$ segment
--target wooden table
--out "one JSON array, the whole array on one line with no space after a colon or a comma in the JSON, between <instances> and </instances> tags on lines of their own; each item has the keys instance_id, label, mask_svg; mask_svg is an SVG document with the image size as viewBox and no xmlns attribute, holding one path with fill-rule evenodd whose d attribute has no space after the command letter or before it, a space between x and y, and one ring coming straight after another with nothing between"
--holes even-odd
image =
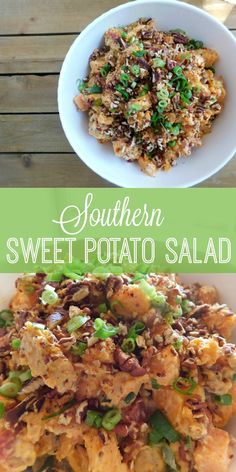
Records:
<instances>
[{"instance_id":1,"label":"wooden table","mask_svg":"<svg viewBox=\"0 0 236 472\"><path fill-rule=\"evenodd\" d=\"M56 187L60 186L73 187L105 187L112 186L92 172L75 156L62 131L57 110L56 96L58 76L63 59L69 47L80 31L92 20L105 11L124 2L119 0L0 0L0 186L39 187ZM229 4L225 4L218 0L203 0L203 3L198 1L190 2L209 9L222 18L227 17L225 23L236 35L236 11ZM205 187L234 187L236 179L236 160L235 158L221 171L201 185Z\"/></svg>"}]
</instances>

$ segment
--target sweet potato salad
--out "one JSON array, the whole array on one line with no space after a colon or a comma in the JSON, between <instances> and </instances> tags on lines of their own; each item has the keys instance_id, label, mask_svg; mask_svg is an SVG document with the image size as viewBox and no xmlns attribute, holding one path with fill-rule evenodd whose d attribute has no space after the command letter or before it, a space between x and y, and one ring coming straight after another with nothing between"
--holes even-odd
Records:
<instances>
[{"instance_id":1,"label":"sweet potato salad","mask_svg":"<svg viewBox=\"0 0 236 472\"><path fill-rule=\"evenodd\" d=\"M79 82L80 94L73 99L78 110L89 113L89 133L101 143L111 142L116 155L130 162L136 162L145 173L152 176L159 170L169 170L181 156L190 156L194 147L201 146L203 136L210 132L214 119L221 113L224 103L225 91L222 78L216 76L213 66L218 58L218 53L214 50L205 47L201 41L192 39L182 30L175 30L164 32L157 29L153 20L141 18L136 22L124 27L111 28L104 34L104 46L94 51L89 61L89 73L87 78Z\"/></svg>"},{"instance_id":2,"label":"sweet potato salad","mask_svg":"<svg viewBox=\"0 0 236 472\"><path fill-rule=\"evenodd\" d=\"M211 286L184 286L176 275L129 273L116 275L92 273L81 275L67 270L48 274L24 275L16 281L16 291L9 308L0 312L0 472L21 472L31 467L33 471L116 472L228 472L230 464L233 440L223 428L236 410L236 347L230 341L231 332L236 323L236 317L225 304L220 303L216 289Z\"/></svg>"}]
</instances>

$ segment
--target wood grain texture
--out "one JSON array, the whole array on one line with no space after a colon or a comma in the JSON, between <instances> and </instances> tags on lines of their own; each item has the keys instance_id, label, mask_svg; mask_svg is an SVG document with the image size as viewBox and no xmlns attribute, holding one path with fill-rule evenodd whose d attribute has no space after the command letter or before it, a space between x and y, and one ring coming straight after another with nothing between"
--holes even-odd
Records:
<instances>
[{"instance_id":1,"label":"wood grain texture","mask_svg":"<svg viewBox=\"0 0 236 472\"><path fill-rule=\"evenodd\" d=\"M1 35L12 34L30 34L79 32L90 22L104 12L116 6L125 2L121 0L100 0L98 1L90 0L10 0L1 0L0 29Z\"/></svg>"},{"instance_id":2,"label":"wood grain texture","mask_svg":"<svg viewBox=\"0 0 236 472\"><path fill-rule=\"evenodd\" d=\"M61 67L62 62L70 46L76 37L76 35L56 35L54 36L27 36L5 37L0 37L0 74L27 73L31 72L36 73L42 73L59 72Z\"/></svg>"},{"instance_id":3,"label":"wood grain texture","mask_svg":"<svg viewBox=\"0 0 236 472\"><path fill-rule=\"evenodd\" d=\"M31 113L57 112L57 90L58 76L50 75L43 76L29 75L17 75L13 76L0 76L0 113L16 113L33 112Z\"/></svg>"},{"instance_id":4,"label":"wood grain texture","mask_svg":"<svg viewBox=\"0 0 236 472\"><path fill-rule=\"evenodd\" d=\"M0 37L0 74L31 73L55 73L60 71L61 65L70 46L77 36L75 35L57 35L53 36L28 36L6 37ZM231 32L236 36L236 31Z\"/></svg>"},{"instance_id":5,"label":"wood grain texture","mask_svg":"<svg viewBox=\"0 0 236 472\"><path fill-rule=\"evenodd\" d=\"M113 186L98 176L84 164L80 160L75 154L53 154L21 153L19 154L0 154L0 165L1 169L0 176L0 187L8 186L20 186L18 187L33 186L40 187L45 185L50 187L65 186L65 187L74 186L84 187L88 186L91 178L91 186L103 186L102 181L106 187ZM221 171L220 171L210 178L196 186L198 187L216 187L223 188L236 187L236 155ZM28 183L28 175L32 179ZM24 169L30 167L30 172ZM44 168L40 165L44 162Z\"/></svg>"},{"instance_id":6,"label":"wood grain texture","mask_svg":"<svg viewBox=\"0 0 236 472\"><path fill-rule=\"evenodd\" d=\"M4 172L0 172L0 187L8 186L15 187L103 187L110 187L111 185L107 182L88 169L76 155L70 154L0 154L0 165Z\"/></svg>"},{"instance_id":7,"label":"wood grain texture","mask_svg":"<svg viewBox=\"0 0 236 472\"><path fill-rule=\"evenodd\" d=\"M112 187L112 185L98 176L93 172L73 153L63 154L46 154L17 153L13 154L0 154L0 165L4 172L0 172L0 187L8 186L17 187L108 187ZM222 170L212 177L204 182L198 185L198 187L235 187L236 183L236 155Z\"/></svg>"},{"instance_id":8,"label":"wood grain texture","mask_svg":"<svg viewBox=\"0 0 236 472\"><path fill-rule=\"evenodd\" d=\"M211 187L222 188L226 187L227 188L233 187L234 189L236 186L236 154L229 163L220 171L214 175L210 178L198 185L198 187L202 187L206 188Z\"/></svg>"},{"instance_id":9,"label":"wood grain texture","mask_svg":"<svg viewBox=\"0 0 236 472\"><path fill-rule=\"evenodd\" d=\"M66 32L73 33L81 31L85 26L102 13L118 5L125 3L123 0L101 0L97 1L91 0L86 0L86 4L83 0L40 0L40 4L37 0L1 0L0 30L1 35L10 34L21 34L66 33ZM231 10L227 4L220 0L192 0L187 2L206 9L210 9L216 14L221 14L222 8L226 11L225 15L229 15L226 19L225 24L229 27L236 28L236 9Z\"/></svg>"},{"instance_id":10,"label":"wood grain texture","mask_svg":"<svg viewBox=\"0 0 236 472\"><path fill-rule=\"evenodd\" d=\"M184 3L188 3L196 6L201 8L215 17L220 21L224 23L229 28L236 28L236 10L235 6L231 3L227 2L227 0L180 0Z\"/></svg>"},{"instance_id":11,"label":"wood grain texture","mask_svg":"<svg viewBox=\"0 0 236 472\"><path fill-rule=\"evenodd\" d=\"M106 187L111 185L89 170L73 153L65 137L57 114L47 115L42 113L57 112L56 93L58 77L49 73L58 73L67 50L77 35L86 25L103 12L125 2L121 0L55 0L0 0L0 74L21 74L14 76L0 76L0 113L7 113L0 116L0 186L31 186L35 187L48 186L82 187L91 186ZM220 0L192 0L188 2L210 11L216 15L224 17L227 26L236 29L236 8L232 9L229 4ZM236 157L224 169L211 178L199 185L199 187L236 187ZM30 113L26 115L19 115L15 113Z\"/></svg>"},{"instance_id":12,"label":"wood grain texture","mask_svg":"<svg viewBox=\"0 0 236 472\"><path fill-rule=\"evenodd\" d=\"M60 152L71 152L71 148L65 137L61 127L59 117L57 114L53 115L0 115L0 152L4 153L7 152L11 153L14 152L26 153L37 152L51 152L55 153Z\"/></svg>"}]
</instances>

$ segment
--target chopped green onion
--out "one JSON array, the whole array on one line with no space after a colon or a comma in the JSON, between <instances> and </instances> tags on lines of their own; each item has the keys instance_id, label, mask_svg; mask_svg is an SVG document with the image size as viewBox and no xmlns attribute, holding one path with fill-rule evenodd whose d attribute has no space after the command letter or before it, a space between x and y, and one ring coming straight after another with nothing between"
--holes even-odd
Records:
<instances>
[{"instance_id":1,"label":"chopped green onion","mask_svg":"<svg viewBox=\"0 0 236 472\"><path fill-rule=\"evenodd\" d=\"M82 356L86 350L87 348L87 344L83 342L77 342L76 345L72 346L71 350L74 355Z\"/></svg>"},{"instance_id":2,"label":"chopped green onion","mask_svg":"<svg viewBox=\"0 0 236 472\"><path fill-rule=\"evenodd\" d=\"M136 398L136 396L134 392L130 392L124 399L124 401L127 405L128 404L135 398Z\"/></svg>"},{"instance_id":3,"label":"chopped green onion","mask_svg":"<svg viewBox=\"0 0 236 472\"><path fill-rule=\"evenodd\" d=\"M178 66L175 66L172 70L172 71L175 75L179 77L180 76L182 75L183 71L182 67Z\"/></svg>"},{"instance_id":4,"label":"chopped green onion","mask_svg":"<svg viewBox=\"0 0 236 472\"><path fill-rule=\"evenodd\" d=\"M130 283L132 284L136 283L136 282L141 280L145 278L146 276L147 275L137 272L132 279Z\"/></svg>"},{"instance_id":5,"label":"chopped green onion","mask_svg":"<svg viewBox=\"0 0 236 472\"><path fill-rule=\"evenodd\" d=\"M108 309L105 303L101 303L103 304L98 305L97 310L98 308L99 313L107 313Z\"/></svg>"},{"instance_id":6,"label":"chopped green onion","mask_svg":"<svg viewBox=\"0 0 236 472\"><path fill-rule=\"evenodd\" d=\"M152 127L156 128L158 125L160 121L160 116L158 112L154 112L151 118L151 123Z\"/></svg>"},{"instance_id":7,"label":"chopped green onion","mask_svg":"<svg viewBox=\"0 0 236 472\"><path fill-rule=\"evenodd\" d=\"M50 414L46 415L43 417L42 418L43 421L59 416L69 409L77 403L77 401L75 398L64 405L61 409L54 412Z\"/></svg>"},{"instance_id":8,"label":"chopped green onion","mask_svg":"<svg viewBox=\"0 0 236 472\"><path fill-rule=\"evenodd\" d=\"M196 388L197 387L197 383L192 379L191 378L179 377L173 384L172 386L175 391L184 395L191 395Z\"/></svg>"},{"instance_id":9,"label":"chopped green onion","mask_svg":"<svg viewBox=\"0 0 236 472\"><path fill-rule=\"evenodd\" d=\"M149 84L145 84L139 94L139 96L143 96L147 94L150 89Z\"/></svg>"},{"instance_id":10,"label":"chopped green onion","mask_svg":"<svg viewBox=\"0 0 236 472\"><path fill-rule=\"evenodd\" d=\"M23 370L19 371L11 371L9 374L9 378L12 382L17 383L21 388L21 384L26 382L27 381L32 379L32 375L30 369L28 369L24 371Z\"/></svg>"},{"instance_id":11,"label":"chopped green onion","mask_svg":"<svg viewBox=\"0 0 236 472\"><path fill-rule=\"evenodd\" d=\"M178 351L182 348L183 344L183 339L185 339L181 336L173 343L173 347Z\"/></svg>"},{"instance_id":12,"label":"chopped green onion","mask_svg":"<svg viewBox=\"0 0 236 472\"><path fill-rule=\"evenodd\" d=\"M121 34L122 39L126 40L128 35L128 33L124 31L122 31Z\"/></svg>"},{"instance_id":13,"label":"chopped green onion","mask_svg":"<svg viewBox=\"0 0 236 472\"><path fill-rule=\"evenodd\" d=\"M69 279L73 280L77 281L75 280L80 280L81 278L82 277L78 274L74 272L69 269L65 269L63 273L63 275Z\"/></svg>"},{"instance_id":14,"label":"chopped green onion","mask_svg":"<svg viewBox=\"0 0 236 472\"><path fill-rule=\"evenodd\" d=\"M0 419L3 419L5 412L5 406L3 402L0 402Z\"/></svg>"},{"instance_id":15,"label":"chopped green onion","mask_svg":"<svg viewBox=\"0 0 236 472\"><path fill-rule=\"evenodd\" d=\"M147 281L143 279L140 283L139 286L141 290L147 297L152 303L155 307L158 307L163 308L166 304L166 297L163 293L159 292L157 292L154 286L150 285Z\"/></svg>"},{"instance_id":16,"label":"chopped green onion","mask_svg":"<svg viewBox=\"0 0 236 472\"><path fill-rule=\"evenodd\" d=\"M128 113L131 114L134 112L134 113L139 111L143 108L142 107L140 104L136 103L132 104L131 104L128 109Z\"/></svg>"},{"instance_id":17,"label":"chopped green onion","mask_svg":"<svg viewBox=\"0 0 236 472\"><path fill-rule=\"evenodd\" d=\"M169 92L164 88L161 89L161 90L157 92L157 97L160 99L168 99L169 95Z\"/></svg>"},{"instance_id":18,"label":"chopped green onion","mask_svg":"<svg viewBox=\"0 0 236 472\"><path fill-rule=\"evenodd\" d=\"M129 99L129 93L123 88L121 84L117 84L115 87L115 90L119 92L124 98L127 102Z\"/></svg>"},{"instance_id":19,"label":"chopped green onion","mask_svg":"<svg viewBox=\"0 0 236 472\"><path fill-rule=\"evenodd\" d=\"M182 302L181 306L184 314L188 314L192 311L195 306L193 302L187 299L184 299Z\"/></svg>"},{"instance_id":20,"label":"chopped green onion","mask_svg":"<svg viewBox=\"0 0 236 472\"><path fill-rule=\"evenodd\" d=\"M93 86L86 89L86 92L90 94L102 93L102 87L99 86L95 84Z\"/></svg>"},{"instance_id":21,"label":"chopped green onion","mask_svg":"<svg viewBox=\"0 0 236 472\"><path fill-rule=\"evenodd\" d=\"M102 418L103 418L102 414L96 411L92 410L88 410L87 413L85 421L86 424L91 427L100 428L102 425Z\"/></svg>"},{"instance_id":22,"label":"chopped green onion","mask_svg":"<svg viewBox=\"0 0 236 472\"><path fill-rule=\"evenodd\" d=\"M158 390L161 388L160 384L157 382L155 378L152 378L151 380L151 384L153 389Z\"/></svg>"},{"instance_id":23,"label":"chopped green onion","mask_svg":"<svg viewBox=\"0 0 236 472\"><path fill-rule=\"evenodd\" d=\"M161 411L157 410L152 415L149 420L150 424L154 431L151 432L149 437L151 445L152 444L156 444L162 440L164 439L170 442L177 442L180 436L178 432L173 428L171 424L166 417L166 416L161 413Z\"/></svg>"},{"instance_id":24,"label":"chopped green onion","mask_svg":"<svg viewBox=\"0 0 236 472\"><path fill-rule=\"evenodd\" d=\"M78 79L76 84L77 84L78 89L81 93L85 90L87 86L85 82L83 80L79 79Z\"/></svg>"},{"instance_id":25,"label":"chopped green onion","mask_svg":"<svg viewBox=\"0 0 236 472\"><path fill-rule=\"evenodd\" d=\"M232 395L230 394L225 394L223 395L215 395L214 398L216 402L222 405L227 406L232 405Z\"/></svg>"},{"instance_id":26,"label":"chopped green onion","mask_svg":"<svg viewBox=\"0 0 236 472\"><path fill-rule=\"evenodd\" d=\"M106 77L109 72L110 72L111 68L110 64L103 64L105 65L101 67L100 72L100 73L102 77Z\"/></svg>"},{"instance_id":27,"label":"chopped green onion","mask_svg":"<svg viewBox=\"0 0 236 472\"><path fill-rule=\"evenodd\" d=\"M44 305L51 305L55 304L58 300L58 296L56 292L55 293L55 288L49 285L46 285L44 291L43 291L40 299Z\"/></svg>"},{"instance_id":28,"label":"chopped green onion","mask_svg":"<svg viewBox=\"0 0 236 472\"><path fill-rule=\"evenodd\" d=\"M173 79L170 81L170 85L175 85L176 89L177 93L178 92L184 91L188 83L187 79L183 76L177 76L177 77Z\"/></svg>"},{"instance_id":29,"label":"chopped green onion","mask_svg":"<svg viewBox=\"0 0 236 472\"><path fill-rule=\"evenodd\" d=\"M11 345L14 350L18 350L20 348L21 344L21 340L19 339L13 339L11 343Z\"/></svg>"},{"instance_id":30,"label":"chopped green onion","mask_svg":"<svg viewBox=\"0 0 236 472\"><path fill-rule=\"evenodd\" d=\"M97 106L98 107L102 105L102 99L100 98L97 99L93 101L93 106ZM78 279L82 276L80 276L76 274L77 275L77 279Z\"/></svg>"},{"instance_id":31,"label":"chopped green onion","mask_svg":"<svg viewBox=\"0 0 236 472\"><path fill-rule=\"evenodd\" d=\"M188 35L187 34L185 31L179 28L175 29L170 30L171 33L178 33L183 35L184 36Z\"/></svg>"},{"instance_id":32,"label":"chopped green onion","mask_svg":"<svg viewBox=\"0 0 236 472\"><path fill-rule=\"evenodd\" d=\"M15 398L18 394L20 390L19 385L18 385L14 382L6 382L6 383L0 386L0 395L7 398Z\"/></svg>"},{"instance_id":33,"label":"chopped green onion","mask_svg":"<svg viewBox=\"0 0 236 472\"><path fill-rule=\"evenodd\" d=\"M145 55L146 51L144 50L140 50L138 51L134 51L133 54L135 57L141 57Z\"/></svg>"},{"instance_id":34,"label":"chopped green onion","mask_svg":"<svg viewBox=\"0 0 236 472\"><path fill-rule=\"evenodd\" d=\"M203 42L198 40L190 39L186 46L189 49L194 50L203 48L204 46Z\"/></svg>"},{"instance_id":35,"label":"chopped green onion","mask_svg":"<svg viewBox=\"0 0 236 472\"><path fill-rule=\"evenodd\" d=\"M60 282L62 280L63 276L63 271L53 271L55 272L48 273L47 276L46 280L49 282Z\"/></svg>"},{"instance_id":36,"label":"chopped green onion","mask_svg":"<svg viewBox=\"0 0 236 472\"><path fill-rule=\"evenodd\" d=\"M115 301L110 302L110 307L112 311L113 309L116 305L119 305L121 308L125 306L118 300L113 300Z\"/></svg>"},{"instance_id":37,"label":"chopped green onion","mask_svg":"<svg viewBox=\"0 0 236 472\"><path fill-rule=\"evenodd\" d=\"M119 410L115 408L106 413L103 418L102 421L102 427L107 430L110 431L114 429L116 425L120 422L121 418L121 414Z\"/></svg>"},{"instance_id":38,"label":"chopped green onion","mask_svg":"<svg viewBox=\"0 0 236 472\"><path fill-rule=\"evenodd\" d=\"M190 100L191 96L192 98L192 94L191 90L188 90L184 91L184 92L180 94L181 100L185 103L189 104L191 103Z\"/></svg>"},{"instance_id":39,"label":"chopped green onion","mask_svg":"<svg viewBox=\"0 0 236 472\"><path fill-rule=\"evenodd\" d=\"M186 60L184 59L190 60L191 58L191 54L189 53L184 53L186 54L181 54L181 60Z\"/></svg>"},{"instance_id":40,"label":"chopped green onion","mask_svg":"<svg viewBox=\"0 0 236 472\"><path fill-rule=\"evenodd\" d=\"M127 73L123 73L121 74L119 79L123 86L126 87L128 86L130 77Z\"/></svg>"},{"instance_id":41,"label":"chopped green onion","mask_svg":"<svg viewBox=\"0 0 236 472\"><path fill-rule=\"evenodd\" d=\"M164 68L166 63L165 62L165 61L160 58L154 58L153 61L153 66L156 68Z\"/></svg>"},{"instance_id":42,"label":"chopped green onion","mask_svg":"<svg viewBox=\"0 0 236 472\"><path fill-rule=\"evenodd\" d=\"M137 336L143 332L145 328L145 324L143 322L139 321L138 321L134 323L128 331L127 338L130 339L136 340Z\"/></svg>"},{"instance_id":43,"label":"chopped green onion","mask_svg":"<svg viewBox=\"0 0 236 472\"><path fill-rule=\"evenodd\" d=\"M201 86L199 85L195 87L192 88L194 89L192 89L195 94L198 95L199 95L199 94L201 90Z\"/></svg>"},{"instance_id":44,"label":"chopped green onion","mask_svg":"<svg viewBox=\"0 0 236 472\"><path fill-rule=\"evenodd\" d=\"M43 323L32 322L32 324L31 322L32 326L38 329L44 330L45 329L45 325L41 324Z\"/></svg>"},{"instance_id":45,"label":"chopped green onion","mask_svg":"<svg viewBox=\"0 0 236 472\"><path fill-rule=\"evenodd\" d=\"M130 86L133 90L137 85L137 82L136 81L132 81L132 84L131 82Z\"/></svg>"},{"instance_id":46,"label":"chopped green onion","mask_svg":"<svg viewBox=\"0 0 236 472\"><path fill-rule=\"evenodd\" d=\"M164 315L164 317L166 321L169 325L172 325L174 321L173 312L174 311L168 311L170 312L165 312Z\"/></svg>"},{"instance_id":47,"label":"chopped green onion","mask_svg":"<svg viewBox=\"0 0 236 472\"><path fill-rule=\"evenodd\" d=\"M169 102L166 100L162 100L164 99L160 100L158 103L157 110L159 113L162 113L166 107L167 107Z\"/></svg>"},{"instance_id":48,"label":"chopped green onion","mask_svg":"<svg viewBox=\"0 0 236 472\"><path fill-rule=\"evenodd\" d=\"M174 318L178 318L178 317L182 316L183 312L182 313L182 308L181 306L177 306L174 310L173 308L173 316Z\"/></svg>"},{"instance_id":49,"label":"chopped green onion","mask_svg":"<svg viewBox=\"0 0 236 472\"><path fill-rule=\"evenodd\" d=\"M23 383L27 381L32 379L32 375L30 369L28 369L28 370L20 372L19 374L19 378L22 383Z\"/></svg>"},{"instance_id":50,"label":"chopped green onion","mask_svg":"<svg viewBox=\"0 0 236 472\"><path fill-rule=\"evenodd\" d=\"M95 331L94 336L99 339L107 339L107 338L115 336L119 331L119 328L115 327L112 325L107 323L103 320L99 318L96 318L93 324Z\"/></svg>"},{"instance_id":51,"label":"chopped green onion","mask_svg":"<svg viewBox=\"0 0 236 472\"><path fill-rule=\"evenodd\" d=\"M67 330L70 334L80 328L85 324L86 324L90 317L85 315L77 315L72 318L71 318L67 324L66 330L67 328Z\"/></svg>"},{"instance_id":52,"label":"chopped green onion","mask_svg":"<svg viewBox=\"0 0 236 472\"><path fill-rule=\"evenodd\" d=\"M176 141L174 140L170 141L166 144L170 147L171 147L171 148L176 146Z\"/></svg>"},{"instance_id":53,"label":"chopped green onion","mask_svg":"<svg viewBox=\"0 0 236 472\"><path fill-rule=\"evenodd\" d=\"M181 124L177 123L178 124L173 124L173 125L171 129L171 134L174 134L172 135L177 136L180 132Z\"/></svg>"},{"instance_id":54,"label":"chopped green onion","mask_svg":"<svg viewBox=\"0 0 236 472\"><path fill-rule=\"evenodd\" d=\"M0 327L8 327L12 325L14 319L12 311L7 309L5 309L0 312Z\"/></svg>"},{"instance_id":55,"label":"chopped green onion","mask_svg":"<svg viewBox=\"0 0 236 472\"><path fill-rule=\"evenodd\" d=\"M163 123L163 126L167 129L171 130L173 125L172 124L172 123L167 121Z\"/></svg>"},{"instance_id":56,"label":"chopped green onion","mask_svg":"<svg viewBox=\"0 0 236 472\"><path fill-rule=\"evenodd\" d=\"M164 461L170 469L173 472L178 472L178 470L177 468L174 454L170 446L165 443L161 446L162 455L164 460Z\"/></svg>"},{"instance_id":57,"label":"chopped green onion","mask_svg":"<svg viewBox=\"0 0 236 472\"><path fill-rule=\"evenodd\" d=\"M212 71L214 75L216 71L214 67L210 66L212 67L208 67L205 69Z\"/></svg>"},{"instance_id":58,"label":"chopped green onion","mask_svg":"<svg viewBox=\"0 0 236 472\"><path fill-rule=\"evenodd\" d=\"M138 65L133 65L131 68L132 73L136 76L138 77L140 74L140 66Z\"/></svg>"},{"instance_id":59,"label":"chopped green onion","mask_svg":"<svg viewBox=\"0 0 236 472\"><path fill-rule=\"evenodd\" d=\"M128 339L124 339L121 345L121 349L126 353L130 353L134 352L136 345L134 339L130 338L126 338Z\"/></svg>"}]
</instances>

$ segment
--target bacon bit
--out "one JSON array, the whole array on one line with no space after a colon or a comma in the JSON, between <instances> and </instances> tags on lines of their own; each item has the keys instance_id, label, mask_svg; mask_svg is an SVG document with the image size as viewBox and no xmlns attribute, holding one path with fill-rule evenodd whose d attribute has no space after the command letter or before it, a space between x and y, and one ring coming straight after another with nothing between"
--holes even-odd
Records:
<instances>
[{"instance_id":1,"label":"bacon bit","mask_svg":"<svg viewBox=\"0 0 236 472\"><path fill-rule=\"evenodd\" d=\"M4 458L10 457L8 456L11 455L11 449L16 438L15 433L9 430L3 430L1 431L0 432L0 446L1 456L2 460Z\"/></svg>"},{"instance_id":2,"label":"bacon bit","mask_svg":"<svg viewBox=\"0 0 236 472\"><path fill-rule=\"evenodd\" d=\"M124 423L120 422L115 428L114 431L117 435L123 437L127 437L129 432L128 426Z\"/></svg>"},{"instance_id":3,"label":"bacon bit","mask_svg":"<svg viewBox=\"0 0 236 472\"><path fill-rule=\"evenodd\" d=\"M123 416L125 420L134 422L140 424L145 423L147 419L147 415L145 410L145 406L143 401L141 398L137 398L132 404L132 405L126 408Z\"/></svg>"},{"instance_id":4,"label":"bacon bit","mask_svg":"<svg viewBox=\"0 0 236 472\"><path fill-rule=\"evenodd\" d=\"M179 455L181 460L182 458L182 460L187 462L188 460L186 455L185 444L183 439L181 439L180 441L179 450Z\"/></svg>"}]
</instances>

